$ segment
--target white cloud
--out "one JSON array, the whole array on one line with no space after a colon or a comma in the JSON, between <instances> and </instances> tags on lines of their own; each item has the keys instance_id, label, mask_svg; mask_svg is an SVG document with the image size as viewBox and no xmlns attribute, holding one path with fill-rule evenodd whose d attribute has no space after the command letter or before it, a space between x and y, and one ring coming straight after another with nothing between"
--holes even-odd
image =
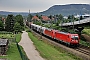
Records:
<instances>
[{"instance_id":1,"label":"white cloud","mask_svg":"<svg viewBox=\"0 0 90 60\"><path fill-rule=\"evenodd\" d=\"M67 1L63 0L0 0L0 10L4 10L13 11L27 11L27 13L30 8L31 10L31 12L37 12L42 11L47 9L53 5L60 4L58 5L66 4L79 3L89 3L90 5L90 0L65 0Z\"/></svg>"}]
</instances>

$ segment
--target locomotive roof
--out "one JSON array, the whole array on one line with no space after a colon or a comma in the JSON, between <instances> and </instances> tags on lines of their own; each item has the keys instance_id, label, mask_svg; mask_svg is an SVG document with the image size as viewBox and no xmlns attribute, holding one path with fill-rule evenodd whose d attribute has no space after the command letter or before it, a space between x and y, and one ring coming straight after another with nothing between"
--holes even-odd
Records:
<instances>
[{"instance_id":1,"label":"locomotive roof","mask_svg":"<svg viewBox=\"0 0 90 60\"><path fill-rule=\"evenodd\" d=\"M59 30L60 33L65 34L70 34L67 32L60 32Z\"/></svg>"},{"instance_id":2,"label":"locomotive roof","mask_svg":"<svg viewBox=\"0 0 90 60\"><path fill-rule=\"evenodd\" d=\"M66 34L66 35L69 34L76 35L68 32L64 32L58 31L59 33Z\"/></svg>"}]
</instances>

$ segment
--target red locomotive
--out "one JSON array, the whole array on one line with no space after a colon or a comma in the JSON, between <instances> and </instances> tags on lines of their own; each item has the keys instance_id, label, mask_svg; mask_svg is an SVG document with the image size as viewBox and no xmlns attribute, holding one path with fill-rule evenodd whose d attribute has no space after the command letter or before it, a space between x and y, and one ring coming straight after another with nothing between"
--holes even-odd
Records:
<instances>
[{"instance_id":1,"label":"red locomotive","mask_svg":"<svg viewBox=\"0 0 90 60\"><path fill-rule=\"evenodd\" d=\"M44 34L52 38L54 37L54 31L51 29L45 29Z\"/></svg>"},{"instance_id":2,"label":"red locomotive","mask_svg":"<svg viewBox=\"0 0 90 60\"><path fill-rule=\"evenodd\" d=\"M55 32L55 34L54 38L61 41L62 42L66 43L68 45L78 45L79 43L79 38L78 34L74 34L62 32L57 31L59 32Z\"/></svg>"},{"instance_id":3,"label":"red locomotive","mask_svg":"<svg viewBox=\"0 0 90 60\"><path fill-rule=\"evenodd\" d=\"M51 39L56 39L56 40L66 43L68 45L74 45L78 46L79 42L79 35L78 34L74 34L62 32L60 31L47 28L43 27L45 28L42 27L42 29L39 25L31 24L32 29L37 30L35 31L41 32L38 30L39 29L42 30L42 34L46 35L47 36L53 38ZM39 28L37 29L35 28Z\"/></svg>"}]
</instances>

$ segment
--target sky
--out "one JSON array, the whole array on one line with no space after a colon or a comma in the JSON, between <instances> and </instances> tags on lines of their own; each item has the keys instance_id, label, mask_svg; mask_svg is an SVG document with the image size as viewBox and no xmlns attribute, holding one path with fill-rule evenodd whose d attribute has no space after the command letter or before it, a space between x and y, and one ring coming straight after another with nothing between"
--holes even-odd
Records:
<instances>
[{"instance_id":1,"label":"sky","mask_svg":"<svg viewBox=\"0 0 90 60\"><path fill-rule=\"evenodd\" d=\"M41 12L46 10L50 8L51 6L55 5L59 5L72 4L90 4L90 0L0 0L0 11L4 11L15 12L29 12L29 9L31 13L37 12Z\"/></svg>"}]
</instances>

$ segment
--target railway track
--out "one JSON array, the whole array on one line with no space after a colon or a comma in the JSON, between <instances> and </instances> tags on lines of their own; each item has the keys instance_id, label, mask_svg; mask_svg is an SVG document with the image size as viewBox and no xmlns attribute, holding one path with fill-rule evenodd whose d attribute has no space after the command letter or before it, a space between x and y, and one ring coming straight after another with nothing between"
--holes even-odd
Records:
<instances>
[{"instance_id":1,"label":"railway track","mask_svg":"<svg viewBox=\"0 0 90 60\"><path fill-rule=\"evenodd\" d=\"M46 37L42 36L42 39L46 40L52 44L54 44L54 46L57 46L62 48L61 46L63 46L63 49L70 50L73 51L73 52L70 53L73 53L74 51L77 51L77 53L75 52L76 55L78 55L80 57L81 56L81 58L83 58L84 60L90 60L90 47L85 47L85 46L81 45L78 47L77 48L70 48L66 46L56 42L52 40L47 38ZM37 35L38 37L41 38L41 35L35 32L35 31L32 31L34 34ZM81 55L79 53L81 53ZM78 54L77 53L78 53ZM83 55L82 54L83 54Z\"/></svg>"},{"instance_id":2,"label":"railway track","mask_svg":"<svg viewBox=\"0 0 90 60\"><path fill-rule=\"evenodd\" d=\"M84 46L85 45L81 45L74 50L78 51L82 53L90 56L90 47Z\"/></svg>"},{"instance_id":3,"label":"railway track","mask_svg":"<svg viewBox=\"0 0 90 60\"><path fill-rule=\"evenodd\" d=\"M83 48L83 47L79 47L75 49L75 50L80 52L86 55L90 56L90 51L86 49Z\"/></svg>"},{"instance_id":4,"label":"railway track","mask_svg":"<svg viewBox=\"0 0 90 60\"><path fill-rule=\"evenodd\" d=\"M79 48L82 48L90 51L90 47L86 46L80 44Z\"/></svg>"}]
</instances>

